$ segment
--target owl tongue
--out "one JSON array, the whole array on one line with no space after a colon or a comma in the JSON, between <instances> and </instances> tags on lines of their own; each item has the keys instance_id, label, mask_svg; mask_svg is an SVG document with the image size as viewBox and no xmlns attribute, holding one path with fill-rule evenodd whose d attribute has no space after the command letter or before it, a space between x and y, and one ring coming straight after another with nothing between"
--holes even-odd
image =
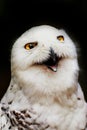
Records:
<instances>
[{"instance_id":1,"label":"owl tongue","mask_svg":"<svg viewBox=\"0 0 87 130\"><path fill-rule=\"evenodd\" d=\"M52 65L54 66L48 66L48 68L55 72L57 72L57 65Z\"/></svg>"}]
</instances>

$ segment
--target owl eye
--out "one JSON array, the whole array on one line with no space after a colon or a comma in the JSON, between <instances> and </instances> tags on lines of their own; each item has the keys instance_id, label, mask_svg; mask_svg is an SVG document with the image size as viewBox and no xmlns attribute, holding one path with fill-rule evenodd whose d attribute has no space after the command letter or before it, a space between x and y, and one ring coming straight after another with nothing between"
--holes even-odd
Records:
<instances>
[{"instance_id":1,"label":"owl eye","mask_svg":"<svg viewBox=\"0 0 87 130\"><path fill-rule=\"evenodd\" d=\"M59 35L58 37L57 35L57 39L61 42L64 42L64 36L63 35Z\"/></svg>"},{"instance_id":2,"label":"owl eye","mask_svg":"<svg viewBox=\"0 0 87 130\"><path fill-rule=\"evenodd\" d=\"M35 45L36 47L38 43L36 42L32 42L25 44L24 48L27 50L29 50L35 47Z\"/></svg>"}]
</instances>

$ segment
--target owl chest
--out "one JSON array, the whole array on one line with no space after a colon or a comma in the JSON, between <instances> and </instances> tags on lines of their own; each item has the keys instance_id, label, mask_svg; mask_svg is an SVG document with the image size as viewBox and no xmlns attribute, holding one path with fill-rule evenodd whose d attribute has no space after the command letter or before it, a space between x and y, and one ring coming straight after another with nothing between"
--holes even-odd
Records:
<instances>
[{"instance_id":1,"label":"owl chest","mask_svg":"<svg viewBox=\"0 0 87 130\"><path fill-rule=\"evenodd\" d=\"M44 124L48 126L48 129L46 130L66 130L64 129L70 130L70 126L69 126L71 123L73 117L73 113L68 110L68 109L60 107L59 105L53 104L49 106L44 106L39 104L38 106L37 104L33 106L33 108L36 112L38 116L37 117L36 119L38 123L40 123ZM71 130L73 130L72 128Z\"/></svg>"},{"instance_id":2,"label":"owl chest","mask_svg":"<svg viewBox=\"0 0 87 130\"><path fill-rule=\"evenodd\" d=\"M58 105L60 104L54 104L56 103L52 104L49 107L49 105L47 106L39 104L34 104L33 108L36 112L38 116L36 117L36 121L39 123L44 124L48 127L47 130L66 130L64 129L69 130L82 130L80 129L84 128L85 124L84 126L79 126L82 124L82 120L86 118L83 116L85 115L81 115L83 114L79 111L78 113L78 107L77 109L65 107L63 106ZM82 119L80 117L82 116Z\"/></svg>"}]
</instances>

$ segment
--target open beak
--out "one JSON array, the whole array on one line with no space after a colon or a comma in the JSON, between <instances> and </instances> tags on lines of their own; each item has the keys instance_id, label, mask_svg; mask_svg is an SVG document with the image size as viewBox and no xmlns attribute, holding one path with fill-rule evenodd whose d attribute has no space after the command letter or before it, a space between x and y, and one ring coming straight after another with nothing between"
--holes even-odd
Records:
<instances>
[{"instance_id":1,"label":"open beak","mask_svg":"<svg viewBox=\"0 0 87 130\"><path fill-rule=\"evenodd\" d=\"M57 72L58 64L59 60L60 62L61 57L58 57L57 55L51 47L50 50L50 51L48 59L42 63L45 65L50 69L55 72Z\"/></svg>"}]
</instances>

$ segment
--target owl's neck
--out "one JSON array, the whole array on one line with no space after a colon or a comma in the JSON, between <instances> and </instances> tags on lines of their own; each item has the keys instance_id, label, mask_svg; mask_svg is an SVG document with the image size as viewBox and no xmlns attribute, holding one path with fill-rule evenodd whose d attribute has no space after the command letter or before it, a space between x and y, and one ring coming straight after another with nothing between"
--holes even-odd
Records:
<instances>
[{"instance_id":1,"label":"owl's neck","mask_svg":"<svg viewBox=\"0 0 87 130\"><path fill-rule=\"evenodd\" d=\"M32 104L40 104L51 105L54 101L57 104L62 104L64 105L65 103L65 106L72 106L76 99L75 90L76 92L75 87L71 86L73 87L69 88L69 91L67 88L66 92L65 92L58 94L58 92L50 94L48 93L49 94L44 94L42 90L42 92L35 91L27 87L28 88L27 90L25 86L24 88L20 86L20 84L18 85L16 81L16 84L14 79L12 79L8 89L4 97L1 102L9 104L14 102L14 104L18 104L19 108L23 105L24 107L25 101L27 105L31 103Z\"/></svg>"}]
</instances>

